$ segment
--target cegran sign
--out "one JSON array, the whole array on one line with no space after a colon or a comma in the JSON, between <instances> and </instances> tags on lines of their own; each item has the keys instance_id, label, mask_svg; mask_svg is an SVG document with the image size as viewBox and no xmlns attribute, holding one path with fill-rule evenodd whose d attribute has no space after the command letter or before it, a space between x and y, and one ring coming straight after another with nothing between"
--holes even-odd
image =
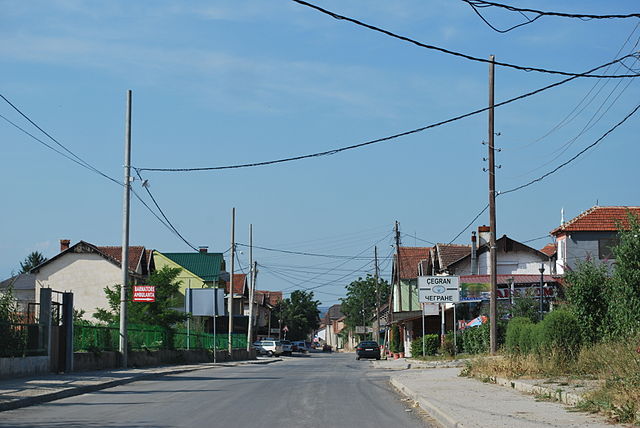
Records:
<instances>
[{"instance_id":1,"label":"cegran sign","mask_svg":"<svg viewBox=\"0 0 640 428\"><path fill-rule=\"evenodd\" d=\"M422 303L457 303L460 301L459 280L459 276L419 276L418 281L419 301Z\"/></svg>"}]
</instances>

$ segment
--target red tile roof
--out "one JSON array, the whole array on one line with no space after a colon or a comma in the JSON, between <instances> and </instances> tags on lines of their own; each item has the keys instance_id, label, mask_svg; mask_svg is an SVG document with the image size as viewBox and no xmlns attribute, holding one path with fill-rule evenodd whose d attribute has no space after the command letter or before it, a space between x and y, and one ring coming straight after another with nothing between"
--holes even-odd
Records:
<instances>
[{"instance_id":1,"label":"red tile roof","mask_svg":"<svg viewBox=\"0 0 640 428\"><path fill-rule=\"evenodd\" d=\"M128 263L128 267L130 271L136 271L136 270L142 259L145 252L145 247L141 246L129 246ZM97 249L104 254L116 260L121 264L122 258L122 246L96 246Z\"/></svg>"},{"instance_id":2,"label":"red tile roof","mask_svg":"<svg viewBox=\"0 0 640 428\"><path fill-rule=\"evenodd\" d=\"M240 295L244 294L247 276L246 274L233 274L233 285L234 289L233 294ZM229 282L225 282L225 292L229 294Z\"/></svg>"},{"instance_id":3,"label":"red tile roof","mask_svg":"<svg viewBox=\"0 0 640 428\"><path fill-rule=\"evenodd\" d=\"M455 262L471 254L471 245L445 244L437 244L438 257L440 265L440 269L446 269L450 265Z\"/></svg>"},{"instance_id":4,"label":"red tile roof","mask_svg":"<svg viewBox=\"0 0 640 428\"><path fill-rule=\"evenodd\" d=\"M400 278L405 279L410 279L417 278L418 274L418 264L423 260L429 259L431 247L399 247L400 263ZM394 266L394 271L398 267Z\"/></svg>"},{"instance_id":5,"label":"red tile roof","mask_svg":"<svg viewBox=\"0 0 640 428\"><path fill-rule=\"evenodd\" d=\"M548 256L553 256L557 251L557 244L553 243L549 243L551 244L547 244L544 248L543 247L540 251Z\"/></svg>"},{"instance_id":6,"label":"red tile roof","mask_svg":"<svg viewBox=\"0 0 640 428\"><path fill-rule=\"evenodd\" d=\"M618 231L617 223L620 222L623 227L629 227L627 213L630 212L640 217L640 207L634 206L613 206L605 207L595 206L586 211L555 229L551 231L551 234L557 236L566 232L579 231Z\"/></svg>"},{"instance_id":7,"label":"red tile roof","mask_svg":"<svg viewBox=\"0 0 640 428\"><path fill-rule=\"evenodd\" d=\"M280 291L271 291L259 290L255 290L256 295L260 294L264 295L265 303L267 303L273 306L274 306L278 303L283 300L283 293Z\"/></svg>"}]
</instances>

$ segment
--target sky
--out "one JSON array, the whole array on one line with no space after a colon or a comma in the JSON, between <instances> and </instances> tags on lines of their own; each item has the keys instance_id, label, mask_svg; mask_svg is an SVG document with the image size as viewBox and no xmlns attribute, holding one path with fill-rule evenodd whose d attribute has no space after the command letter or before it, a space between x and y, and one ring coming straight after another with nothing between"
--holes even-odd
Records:
<instances>
[{"instance_id":1,"label":"sky","mask_svg":"<svg viewBox=\"0 0 640 428\"><path fill-rule=\"evenodd\" d=\"M292 1L54 1L0 2L0 93L71 152L116 181L123 181L125 97L132 90L132 165L136 168L184 168L222 166L265 161L331 150L415 129L487 106L489 65L422 48L326 15ZM487 112L425 131L333 155L258 167L196 172L140 172L165 215L190 245L221 253L230 249L231 211L236 208L236 242L248 245L251 223L256 247L319 254L323 257L255 249L258 289L293 291L310 287L324 306L339 302L347 283L373 272L373 247L378 246L382 276L389 281L394 221L400 224L402 245L427 246L439 241L469 244L471 231L488 222L487 212L463 230L488 203L487 150ZM42 141L68 154L1 99L0 114L38 139L40 143L0 117L1 170L3 208L0 212L0 276L9 277L32 250L51 257L59 252L59 239L82 240L98 245L121 245L123 187L43 146ZM319 6L430 45L517 65L581 73L639 49L639 19L582 20L547 16L503 34L493 30L464 1L314 1ZM544 175L595 142L639 105L638 78L608 79L581 78L496 109L496 188L500 193ZM506 235L539 248L552 241L548 233L560 223L562 209L567 220L595 205L640 205L637 161L640 155L638 115L634 115L576 160L529 187L497 198L497 236ZM130 244L168 252L193 251L134 197L131 206ZM495 74L495 97L497 103L562 80L563 76L497 67ZM638 13L636 1L513 1L508 4L544 10L596 14ZM484 7L480 12L494 26L502 30L523 21L522 15ZM630 74L639 68L636 58L601 70L601 74ZM240 244L236 270L248 270L250 252ZM131 187L155 211L139 179Z\"/></svg>"}]
</instances>

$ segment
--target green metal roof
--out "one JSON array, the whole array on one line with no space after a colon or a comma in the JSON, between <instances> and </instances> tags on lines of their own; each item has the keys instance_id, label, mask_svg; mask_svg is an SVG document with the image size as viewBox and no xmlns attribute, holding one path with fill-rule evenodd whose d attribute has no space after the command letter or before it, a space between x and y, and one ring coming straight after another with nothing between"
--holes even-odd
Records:
<instances>
[{"instance_id":1,"label":"green metal roof","mask_svg":"<svg viewBox=\"0 0 640 428\"><path fill-rule=\"evenodd\" d=\"M218 278L224 261L222 253L160 253L182 267L196 275L205 281L216 281Z\"/></svg>"}]
</instances>

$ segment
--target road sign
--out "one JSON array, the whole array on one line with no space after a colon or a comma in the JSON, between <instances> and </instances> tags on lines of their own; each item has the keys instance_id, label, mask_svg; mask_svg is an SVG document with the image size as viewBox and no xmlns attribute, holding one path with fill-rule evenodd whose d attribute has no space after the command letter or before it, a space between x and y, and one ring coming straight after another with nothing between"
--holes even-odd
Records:
<instances>
[{"instance_id":1,"label":"road sign","mask_svg":"<svg viewBox=\"0 0 640 428\"><path fill-rule=\"evenodd\" d=\"M289 330L289 328L285 325L282 330L284 331L282 332L288 332Z\"/></svg>"},{"instance_id":2,"label":"road sign","mask_svg":"<svg viewBox=\"0 0 640 428\"><path fill-rule=\"evenodd\" d=\"M365 334L366 332L366 326L355 326L355 333L358 334Z\"/></svg>"},{"instance_id":3,"label":"road sign","mask_svg":"<svg viewBox=\"0 0 640 428\"><path fill-rule=\"evenodd\" d=\"M438 304L429 304L425 303L424 305L423 303L423 315L426 316L435 316L439 315L439 308Z\"/></svg>"},{"instance_id":4,"label":"road sign","mask_svg":"<svg viewBox=\"0 0 640 428\"><path fill-rule=\"evenodd\" d=\"M155 286L143 285L133 285L133 302L155 302Z\"/></svg>"},{"instance_id":5,"label":"road sign","mask_svg":"<svg viewBox=\"0 0 640 428\"><path fill-rule=\"evenodd\" d=\"M459 282L459 276L418 276L419 300L422 303L457 303L460 301Z\"/></svg>"}]
</instances>

